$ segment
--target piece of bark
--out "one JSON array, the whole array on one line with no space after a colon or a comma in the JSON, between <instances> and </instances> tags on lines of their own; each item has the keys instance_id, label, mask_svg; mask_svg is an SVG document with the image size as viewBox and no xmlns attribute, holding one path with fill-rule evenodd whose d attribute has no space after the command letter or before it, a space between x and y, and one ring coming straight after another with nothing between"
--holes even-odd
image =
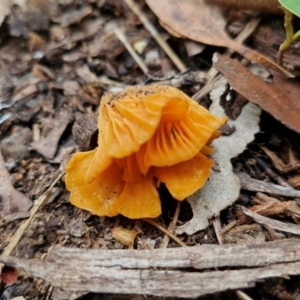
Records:
<instances>
[{"instance_id":1,"label":"piece of bark","mask_svg":"<svg viewBox=\"0 0 300 300\"><path fill-rule=\"evenodd\" d=\"M251 211L255 212L259 214L267 217L272 216L283 215L287 209L293 205L294 205L294 202L292 201L279 202L281 201L277 202L271 202L255 205L252 208L251 206Z\"/></svg>"},{"instance_id":2,"label":"piece of bark","mask_svg":"<svg viewBox=\"0 0 300 300\"><path fill-rule=\"evenodd\" d=\"M288 183L296 189L300 189L300 175L297 175L288 179Z\"/></svg>"},{"instance_id":3,"label":"piece of bark","mask_svg":"<svg viewBox=\"0 0 300 300\"><path fill-rule=\"evenodd\" d=\"M19 212L23 212L28 211L31 206L32 206L32 202L23 194L15 189L12 184L10 179L10 175L6 169L4 160L3 159L1 151L0 152L0 210L4 215L8 215Z\"/></svg>"},{"instance_id":4,"label":"piece of bark","mask_svg":"<svg viewBox=\"0 0 300 300\"><path fill-rule=\"evenodd\" d=\"M147 250L136 251L130 250L105 250L69 249L58 246L51 250L46 261L28 260L7 256L0 256L0 261L10 266L22 269L30 276L35 276L50 282L53 286L72 291L83 291L107 293L127 293L155 295L163 297L172 296L190 298L231 289L245 288L255 285L253 282L272 277L285 277L289 275L296 275L300 273L300 246L298 238L244 246L238 245L203 245L194 247ZM244 266L246 265L252 268L242 268L238 270L210 271L198 271L202 269L229 266Z\"/></svg>"},{"instance_id":5,"label":"piece of bark","mask_svg":"<svg viewBox=\"0 0 300 300\"><path fill-rule=\"evenodd\" d=\"M93 149L97 147L98 129L98 118L97 114L93 113L92 114L88 114L84 115L76 121L73 127L72 132L74 137L75 143L79 146L79 150L82 151L88 151Z\"/></svg>"},{"instance_id":6,"label":"piece of bark","mask_svg":"<svg viewBox=\"0 0 300 300\"><path fill-rule=\"evenodd\" d=\"M285 187L278 185L257 180L252 178L248 175L246 173L240 172L236 174L239 178L243 189L250 191L261 192L269 193L270 194L283 196L290 197L300 197L300 191L298 191L294 189L289 187Z\"/></svg>"},{"instance_id":7,"label":"piece of bark","mask_svg":"<svg viewBox=\"0 0 300 300\"><path fill-rule=\"evenodd\" d=\"M300 209L298 205L297 206L296 201L286 201L288 202L292 202L292 205L290 205L285 209L285 213L289 216L296 220L296 223L299 224L300 216ZM272 197L270 197L262 193L257 193L257 194L253 199L254 201L262 204L265 203L275 202L276 203L281 203L282 201Z\"/></svg>"},{"instance_id":8,"label":"piece of bark","mask_svg":"<svg viewBox=\"0 0 300 300\"><path fill-rule=\"evenodd\" d=\"M292 171L296 171L300 169L300 161L297 160L291 148L289 148L289 160L286 164L281 158L278 157L276 153L263 146L260 146L260 147L266 154L270 159L275 168L284 174Z\"/></svg>"},{"instance_id":9,"label":"piece of bark","mask_svg":"<svg viewBox=\"0 0 300 300\"><path fill-rule=\"evenodd\" d=\"M79 260L85 265L93 265L96 260L102 267L110 267L121 266L128 269L167 268L187 268L202 269L222 267L236 267L240 266L257 267L265 266L274 263L288 262L300 260L300 244L298 239L289 239L279 242L277 241L259 244L247 245L212 245L206 244L194 247L175 248L135 251L117 250L90 250L75 248L65 248L57 245L48 255L47 260L52 262L59 261L66 261L72 257Z\"/></svg>"},{"instance_id":10,"label":"piece of bark","mask_svg":"<svg viewBox=\"0 0 300 300\"><path fill-rule=\"evenodd\" d=\"M254 212L244 207L241 207L242 210L244 214L251 218L258 223L265 225L276 230L278 230L298 235L300 235L300 226L295 224L284 222L283 222L265 217Z\"/></svg>"}]
</instances>

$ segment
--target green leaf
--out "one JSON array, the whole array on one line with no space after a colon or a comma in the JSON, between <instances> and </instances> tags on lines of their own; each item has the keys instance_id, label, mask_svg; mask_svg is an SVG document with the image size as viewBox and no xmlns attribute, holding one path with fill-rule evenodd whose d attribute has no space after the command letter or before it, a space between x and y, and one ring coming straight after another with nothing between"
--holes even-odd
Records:
<instances>
[{"instance_id":1,"label":"green leaf","mask_svg":"<svg viewBox=\"0 0 300 300\"><path fill-rule=\"evenodd\" d=\"M295 15L299 17L300 17L300 0L278 0L282 6L290 11Z\"/></svg>"}]
</instances>

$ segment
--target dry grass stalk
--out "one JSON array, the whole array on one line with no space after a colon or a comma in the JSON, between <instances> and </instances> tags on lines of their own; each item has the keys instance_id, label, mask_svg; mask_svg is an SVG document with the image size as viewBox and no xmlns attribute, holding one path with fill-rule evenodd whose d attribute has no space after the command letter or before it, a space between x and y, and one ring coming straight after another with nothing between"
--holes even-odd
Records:
<instances>
[{"instance_id":1,"label":"dry grass stalk","mask_svg":"<svg viewBox=\"0 0 300 300\"><path fill-rule=\"evenodd\" d=\"M170 237L181 246L183 247L187 247L187 245L183 242L176 236L170 232L168 230L158 223L151 219L143 219L143 220L156 228L160 230L166 234Z\"/></svg>"},{"instance_id":2,"label":"dry grass stalk","mask_svg":"<svg viewBox=\"0 0 300 300\"><path fill-rule=\"evenodd\" d=\"M11 255L21 239L24 233L34 218L36 214L45 203L51 194L53 188L63 176L65 172L59 172L54 180L47 190L41 195L32 208L30 212L30 216L28 219L21 223L20 227L18 229L10 242L5 249L2 254L5 255Z\"/></svg>"},{"instance_id":3,"label":"dry grass stalk","mask_svg":"<svg viewBox=\"0 0 300 300\"><path fill-rule=\"evenodd\" d=\"M144 73L146 75L148 74L149 70L148 68L139 55L138 55L129 42L127 38L123 32L119 27L114 28L114 32L118 38L124 45L135 61Z\"/></svg>"},{"instance_id":4,"label":"dry grass stalk","mask_svg":"<svg viewBox=\"0 0 300 300\"><path fill-rule=\"evenodd\" d=\"M168 230L169 232L173 234L177 223L180 211L181 206L181 202L178 201L177 204L175 212L172 220L169 225ZM167 248L170 238L168 235L169 234L166 234L163 239L163 240L160 245L160 249Z\"/></svg>"},{"instance_id":5,"label":"dry grass stalk","mask_svg":"<svg viewBox=\"0 0 300 300\"><path fill-rule=\"evenodd\" d=\"M157 30L147 17L140 9L138 5L132 0L125 0L125 1L130 9L135 13L143 24L146 29L148 30L151 35L165 52L180 71L181 72L183 72L187 70L187 68L177 55L170 47L161 36Z\"/></svg>"}]
</instances>

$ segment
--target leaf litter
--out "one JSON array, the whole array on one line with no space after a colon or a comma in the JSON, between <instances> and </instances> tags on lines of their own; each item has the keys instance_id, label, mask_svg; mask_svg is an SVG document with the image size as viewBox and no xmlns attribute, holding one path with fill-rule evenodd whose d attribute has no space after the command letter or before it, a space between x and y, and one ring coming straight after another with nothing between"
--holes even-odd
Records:
<instances>
[{"instance_id":1,"label":"leaf litter","mask_svg":"<svg viewBox=\"0 0 300 300\"><path fill-rule=\"evenodd\" d=\"M177 36L189 38L202 43L229 48L235 51L251 61L258 63L275 70L289 77L293 77L295 76L268 58L236 42L229 37L218 23L217 20L223 18L222 14L211 6L209 6L202 0L192 0L188 1L182 0L170 0L158 2L154 0L147 0L146 2L162 22L162 24L171 34L175 31Z\"/></svg>"},{"instance_id":2,"label":"leaf litter","mask_svg":"<svg viewBox=\"0 0 300 300\"><path fill-rule=\"evenodd\" d=\"M40 190L51 194L39 208L34 208L37 212L36 216L27 222L28 228L14 253L17 257L39 259L47 253L50 246L57 244L80 249L89 256L89 248L111 250L125 247L113 239L111 229L120 225L126 229L139 232L133 246L138 249L179 247L174 241L162 243L166 236L159 231L170 233L174 231L168 222L182 225L190 219L188 205L182 202L182 208L177 211L177 218L170 207L165 208L165 214L151 223L130 221L121 217L110 219L97 218L71 207L63 183L58 183L55 188L48 190L56 171L63 168L75 147L70 128L74 121L95 111L103 92L123 89L128 86L143 84L147 81L175 84L190 94L196 93L207 79L207 67L199 63L212 48L202 44L202 54L197 48L187 59L175 46L172 52L180 55L187 65L194 65L193 71L175 75L173 63L180 69L186 70L185 64L176 64L173 56L167 57L155 43L151 36L141 25L142 21L131 12L129 0L121 4L112 0L75 2L71 0L47 1L53 10L45 12L44 18L39 18L45 6L39 5L34 9L35 0L30 0L25 8L16 6L9 11L5 9L2 29L5 33L1 47L0 90L5 106L1 106L4 118L1 122L0 132L6 141L23 126L32 130L32 141L39 141L42 152L32 150L31 146L24 142L24 151L14 153L14 165L7 165L11 176L6 176L8 186L12 184L30 200L29 204L23 206L16 196L8 201L15 201L19 207L0 222L0 249L6 250L20 222L19 210L28 210L31 200L40 199ZM267 243L260 242L291 236L290 226L282 227L282 222L272 229L268 218L250 225L251 219L235 211L236 206L230 204L239 197L238 203L250 207L254 204L249 200L254 193L240 190L240 185L232 170L230 158L237 148L226 152L229 143L223 142L225 156L215 152L216 165L211 178L218 177L218 171L225 169L229 180L214 180L204 196L197 196L209 206L197 224L196 220L198 211L194 208L194 217L187 225L186 233L195 232L191 235L183 234L179 237L170 235L184 246L196 245L208 255L211 251L199 245L205 243L217 243L211 226L202 231L196 231L207 227L209 217L218 215L222 207L229 206L220 217L220 228L228 223L226 237L236 234L235 238L223 238L226 243L260 243L259 249L251 252L255 259L263 254L268 258L273 252L260 251ZM147 45L137 52L152 75L163 68L162 74L168 77L154 76L148 80L139 69L139 65L127 52L125 46L114 34L102 29L111 16L119 21L119 26L128 40L128 46L143 42ZM297 199L285 201L286 197L276 196L276 200L269 204L256 205L256 212L277 218L291 217L298 225ZM34 295L56 299L76 297L66 291L62 291L34 279L29 282L27 277L22 277L19 294L30 298ZM278 26L269 26L270 40L259 29L271 23L267 22L251 35L249 45L272 57L283 36L278 33ZM171 44L175 41L167 32L160 36L155 17L147 7L139 3L148 21L143 25L162 40L168 39ZM233 270L227 269L219 274L222 282L226 282L226 272L235 272L239 281L235 281L235 285L227 281L229 289L249 286L248 278L249 270ZM235 122L236 129L230 136L221 136L224 141L236 138L246 126L241 117L250 113L253 104L247 104ZM243 155L233 161L241 162L243 171L260 180L271 180L263 171L253 172ZM224 18L218 26L223 30L225 23L229 32L236 24L228 24L230 18L236 21L237 15L234 11L232 16L217 14L217 19ZM278 272L272 266L265 271L270 275L295 274L287 265L277 265L285 271ZM174 34L183 38L192 38L184 32L188 27L177 29L174 17L171 24ZM293 55L287 52L284 59L294 66L300 66ZM286 159L286 152L279 147L271 150ZM212 193L214 182L218 182L226 186ZM203 270L203 280L211 286L207 276L217 276ZM64 118L65 107L71 108L72 119ZM223 109L214 107L220 100L215 100L211 109L223 115ZM266 132L263 145L269 147L270 130ZM190 28L199 26L199 20L191 18ZM211 292L220 291L219 277ZM239 250L233 246L231 253L234 261ZM252 283L259 279L260 269L251 278ZM80 234L69 234L75 232L78 224L84 229ZM250 137L241 142L239 149L244 149ZM258 154L266 160L269 156L259 150ZM217 253L209 261L221 261ZM53 270L57 270L57 266L53 260L49 265ZM72 267L70 271L73 276L81 274ZM85 140L87 149L92 146L91 140ZM17 291L16 286L11 286L6 292ZM50 276L56 276L56 271L45 271ZM184 296L191 287L182 287ZM236 26L230 33L234 35L239 32ZM258 107L252 111L258 120ZM227 198L222 204L219 192ZM172 284L168 293L173 296L174 290ZM215 42L218 35L209 32ZM176 263L181 258L177 256L171 260ZM297 177L297 169L292 169L293 176ZM293 152L298 156L298 148L294 146ZM266 290L267 294L273 293L277 296L277 292ZM30 16L37 22L28 22ZM276 138L282 133L275 130ZM293 226L292 231L297 234L297 228ZM231 189L232 182L233 186L231 193L223 192ZM284 241L278 241L278 245L284 245ZM294 242L291 247L296 247L299 243ZM132 256L142 251L133 251ZM246 291L253 294L254 288ZM218 162L221 156L225 162ZM265 182L269 189L271 183ZM169 10L178 8L169 6ZM275 42L274 35L280 41ZM279 231L284 228L285 234ZM175 42L181 44L182 39ZM143 285L147 282L143 277ZM191 0L191 5L197 4ZM220 251L226 248L220 246ZM50 181L45 182L48 176ZM293 49L297 48L296 42Z\"/></svg>"},{"instance_id":3,"label":"leaf litter","mask_svg":"<svg viewBox=\"0 0 300 300\"><path fill-rule=\"evenodd\" d=\"M227 79L231 86L235 90L249 101L258 105L288 127L300 133L300 107L298 97L300 90L299 81L283 78L274 72L274 83L267 83L252 73L237 61L217 54L214 64L215 68ZM239 77L235 75L239 73Z\"/></svg>"}]
</instances>

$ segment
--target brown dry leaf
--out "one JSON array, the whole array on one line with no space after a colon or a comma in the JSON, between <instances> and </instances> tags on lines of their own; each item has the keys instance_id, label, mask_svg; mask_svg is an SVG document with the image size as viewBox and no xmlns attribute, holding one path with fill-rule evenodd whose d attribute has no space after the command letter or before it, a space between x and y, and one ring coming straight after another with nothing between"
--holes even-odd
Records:
<instances>
[{"instance_id":1,"label":"brown dry leaf","mask_svg":"<svg viewBox=\"0 0 300 300\"><path fill-rule=\"evenodd\" d=\"M177 36L188 38L203 43L217 46L226 47L232 49L248 59L284 74L288 77L293 77L295 76L266 57L239 44L232 40L226 33L216 20L224 18L218 11L208 5L202 0L167 0L163 1L149 0L145 0L153 12L156 14L167 31Z\"/></svg>"},{"instance_id":2,"label":"brown dry leaf","mask_svg":"<svg viewBox=\"0 0 300 300\"><path fill-rule=\"evenodd\" d=\"M137 233L136 231L127 229L122 227L116 227L111 230L111 231L114 238L120 243L124 245L129 247L129 249L134 249L134 243Z\"/></svg>"},{"instance_id":3,"label":"brown dry leaf","mask_svg":"<svg viewBox=\"0 0 300 300\"><path fill-rule=\"evenodd\" d=\"M299 133L300 133L300 105L299 100L300 88L296 81L288 79L285 79L277 75L274 75L274 83L266 83L258 77L253 74L237 61L217 54L214 57L214 67L221 73L222 73L234 90L235 90L249 101L258 105L264 110L271 114L271 115L291 129Z\"/></svg>"}]
</instances>

